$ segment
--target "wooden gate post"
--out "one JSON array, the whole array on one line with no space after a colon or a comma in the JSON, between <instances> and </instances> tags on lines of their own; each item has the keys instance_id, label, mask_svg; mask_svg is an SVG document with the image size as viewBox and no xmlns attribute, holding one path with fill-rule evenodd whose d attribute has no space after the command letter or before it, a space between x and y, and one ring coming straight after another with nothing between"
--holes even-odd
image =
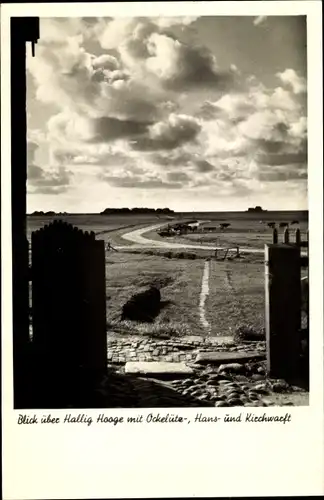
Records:
<instances>
[{"instance_id":1,"label":"wooden gate post","mask_svg":"<svg viewBox=\"0 0 324 500\"><path fill-rule=\"evenodd\" d=\"M78 406L90 398L100 378L105 374L107 365L106 301L105 260L104 241L95 240L95 233L89 234L61 221L55 221L49 225L32 233L32 298L33 322L33 347L37 377L36 381L35 396L38 405L45 407L65 407L72 402Z\"/></svg>"},{"instance_id":2,"label":"wooden gate post","mask_svg":"<svg viewBox=\"0 0 324 500\"><path fill-rule=\"evenodd\" d=\"M267 358L267 369L270 375L280 378L287 378L296 374L298 369L299 353L299 334L301 319L301 294L300 249L295 245L279 244L265 245L265 303Z\"/></svg>"},{"instance_id":3,"label":"wooden gate post","mask_svg":"<svg viewBox=\"0 0 324 500\"><path fill-rule=\"evenodd\" d=\"M10 78L11 90L10 94L11 104L11 175L12 181L11 185L12 257L12 292L13 355L14 377L14 409L20 409L25 407L27 396L26 379L29 363L29 317L28 262L28 243L26 235L26 181L27 177L26 116L26 45L28 41L36 42L39 37L39 17L10 17L10 55L11 61Z\"/></svg>"}]
</instances>

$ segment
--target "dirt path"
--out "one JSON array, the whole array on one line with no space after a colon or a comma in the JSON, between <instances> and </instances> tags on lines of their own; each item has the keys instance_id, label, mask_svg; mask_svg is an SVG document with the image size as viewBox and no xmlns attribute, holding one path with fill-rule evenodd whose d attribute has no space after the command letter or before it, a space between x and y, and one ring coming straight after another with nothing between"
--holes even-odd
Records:
<instances>
[{"instance_id":1,"label":"dirt path","mask_svg":"<svg viewBox=\"0 0 324 500\"><path fill-rule=\"evenodd\" d=\"M122 238L133 243L131 248L135 249L148 248L179 249L192 249L209 250L222 249L223 247L210 246L204 245L185 244L177 243L172 243L168 241L159 241L151 240L145 237L145 233L155 230L165 225L165 221L164 223L157 224L137 229L128 233L121 235ZM239 249L243 253L264 254L264 249L250 248L243 248L243 247ZM121 250L130 249L129 246L116 246L117 250Z\"/></svg>"},{"instance_id":2,"label":"dirt path","mask_svg":"<svg viewBox=\"0 0 324 500\"><path fill-rule=\"evenodd\" d=\"M210 265L210 261L206 259L202 278L202 281L199 308L200 317L200 321L203 327L206 331L208 333L210 333L211 326L208 321L206 317L205 302L207 297L209 293L209 283Z\"/></svg>"}]
</instances>

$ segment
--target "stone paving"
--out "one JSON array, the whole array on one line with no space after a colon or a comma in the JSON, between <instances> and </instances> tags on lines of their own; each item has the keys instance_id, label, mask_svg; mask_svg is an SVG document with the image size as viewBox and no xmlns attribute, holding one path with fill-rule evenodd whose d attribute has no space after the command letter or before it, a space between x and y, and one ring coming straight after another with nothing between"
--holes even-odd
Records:
<instances>
[{"instance_id":1,"label":"stone paving","mask_svg":"<svg viewBox=\"0 0 324 500\"><path fill-rule=\"evenodd\" d=\"M267 378L265 355L265 341L251 342L236 344L231 337L206 338L202 337L184 337L177 339L159 339L135 337L108 339L108 360L109 374L100 391L103 398L102 406L119 408L162 407L194 407L215 406L220 407L239 406L308 405L308 392L298 387L292 386L283 380ZM174 365L174 377L166 382L162 379L158 369L151 373L145 373L145 365L158 365L161 364ZM201 352L214 354L210 356L211 364L199 363ZM188 368L190 372L185 378L176 373L180 365ZM144 362L144 365L138 367L138 373L133 370L125 370L127 363L136 367L137 362ZM226 360L220 364L214 360L220 356L215 353L223 353L221 357ZM238 362L231 362L231 358L237 358ZM262 355L257 360L256 352ZM231 352L234 356L227 356Z\"/></svg>"},{"instance_id":2,"label":"stone paving","mask_svg":"<svg viewBox=\"0 0 324 500\"><path fill-rule=\"evenodd\" d=\"M196 337L184 337L177 339L159 339L132 337L130 338L108 339L108 363L113 364L123 364L130 361L147 361L186 362L192 362L196 360L197 356L200 352L205 352L222 351L233 352L237 351L242 352L256 351L265 352L265 342L256 342L238 345L235 344L231 337L216 337L212 338Z\"/></svg>"}]
</instances>

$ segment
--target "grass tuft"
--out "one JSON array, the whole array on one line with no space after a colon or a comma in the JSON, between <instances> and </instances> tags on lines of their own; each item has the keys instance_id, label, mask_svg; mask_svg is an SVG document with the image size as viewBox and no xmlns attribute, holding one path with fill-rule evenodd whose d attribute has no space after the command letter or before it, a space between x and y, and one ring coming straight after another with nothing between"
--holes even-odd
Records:
<instances>
[{"instance_id":1,"label":"grass tuft","mask_svg":"<svg viewBox=\"0 0 324 500\"><path fill-rule=\"evenodd\" d=\"M167 322L163 322L157 321L153 323L143 323L131 321L111 321L108 326L108 332L116 333L122 335L133 335L148 336L158 338L168 338L181 337L190 335L191 330L188 324L173 321Z\"/></svg>"}]
</instances>

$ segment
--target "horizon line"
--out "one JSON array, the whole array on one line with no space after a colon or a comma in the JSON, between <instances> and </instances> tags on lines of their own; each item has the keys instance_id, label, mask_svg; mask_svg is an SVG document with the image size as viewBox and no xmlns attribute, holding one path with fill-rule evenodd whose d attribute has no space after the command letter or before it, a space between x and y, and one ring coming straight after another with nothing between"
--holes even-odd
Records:
<instances>
[{"instance_id":1,"label":"horizon line","mask_svg":"<svg viewBox=\"0 0 324 500\"><path fill-rule=\"evenodd\" d=\"M190 211L186 210L185 211L179 210L175 210L171 209L169 210L176 214L183 213L181 214L188 213L250 213L252 212L247 209L245 210L194 210ZM35 211L26 214L26 216L31 215L35 212L44 212L44 216L48 212L53 212L57 215L110 215L108 214L104 214L101 212L74 212L60 211L56 212L55 210L46 210L48 211L40 210L33 210ZM307 212L310 210L308 209L278 209L274 210L262 209L262 212L255 212L257 213L268 212L266 213L277 212ZM128 207L122 207L118 208L108 208L114 210L121 210ZM159 210L155 208L142 207L151 210ZM141 209L141 207L135 207L133 208Z\"/></svg>"}]
</instances>

